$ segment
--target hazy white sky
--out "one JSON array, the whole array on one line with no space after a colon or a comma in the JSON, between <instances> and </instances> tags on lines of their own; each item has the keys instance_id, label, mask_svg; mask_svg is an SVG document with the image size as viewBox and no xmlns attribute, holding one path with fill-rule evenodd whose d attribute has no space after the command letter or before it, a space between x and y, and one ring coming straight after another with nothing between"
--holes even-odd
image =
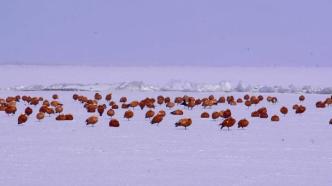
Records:
<instances>
[{"instance_id":1,"label":"hazy white sky","mask_svg":"<svg viewBox=\"0 0 332 186\"><path fill-rule=\"evenodd\" d=\"M178 64L195 65L324 65L332 66L332 0L326 0L181 0L53 0L0 0L0 63L57 64L87 64L170 65Z\"/></svg>"}]
</instances>

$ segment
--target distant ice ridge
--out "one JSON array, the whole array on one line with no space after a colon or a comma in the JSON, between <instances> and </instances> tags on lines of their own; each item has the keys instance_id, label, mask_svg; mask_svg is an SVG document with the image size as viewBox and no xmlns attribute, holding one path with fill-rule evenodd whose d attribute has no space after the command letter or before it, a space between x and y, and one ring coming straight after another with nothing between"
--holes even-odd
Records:
<instances>
[{"instance_id":1,"label":"distant ice ridge","mask_svg":"<svg viewBox=\"0 0 332 186\"><path fill-rule=\"evenodd\" d=\"M249 92L272 93L298 93L321 94L332 94L332 87L320 87L316 88L309 86L298 87L294 85L290 85L286 87L277 85L272 86L268 85L247 85L240 81L236 86L232 86L231 82L223 81L216 83L200 83L185 81L176 80L172 80L162 85L151 84L140 81L135 81L115 83L105 84L101 84L97 83L93 84L70 84L62 83L64 84L40 85L19 86L2 89L2 90L21 91L113 91L117 90L132 91L168 91L191 92Z\"/></svg>"}]
</instances>

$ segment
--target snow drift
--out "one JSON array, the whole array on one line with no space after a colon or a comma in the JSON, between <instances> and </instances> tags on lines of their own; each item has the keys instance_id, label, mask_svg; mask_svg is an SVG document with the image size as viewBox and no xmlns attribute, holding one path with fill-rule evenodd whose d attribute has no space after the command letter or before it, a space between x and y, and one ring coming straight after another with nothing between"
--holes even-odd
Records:
<instances>
[{"instance_id":1,"label":"snow drift","mask_svg":"<svg viewBox=\"0 0 332 186\"><path fill-rule=\"evenodd\" d=\"M47 85L24 85L11 87L2 89L2 90L19 91L114 91L118 90L129 91L167 91L190 92L247 92L270 93L297 93L320 94L332 94L332 87L320 87L316 88L308 85L300 87L295 85L283 86L277 85L273 86L265 85L246 85L241 82L234 86L231 82L226 81L222 81L218 83L199 83L187 81L173 80L161 85L148 83L141 81L135 81L104 84L97 83L93 84L76 84L66 83Z\"/></svg>"},{"instance_id":2,"label":"snow drift","mask_svg":"<svg viewBox=\"0 0 332 186\"><path fill-rule=\"evenodd\" d=\"M116 90L131 91L169 91L192 92L250 92L273 93L299 93L328 94L332 94L332 84L330 80L332 79L332 68L328 67L232 67L218 67L180 66L131 67L99 66L77 66L55 65L51 66L35 65L0 65L0 73L3 80L1 81L0 90L27 91L51 91L55 90L60 91L112 91Z\"/></svg>"}]
</instances>

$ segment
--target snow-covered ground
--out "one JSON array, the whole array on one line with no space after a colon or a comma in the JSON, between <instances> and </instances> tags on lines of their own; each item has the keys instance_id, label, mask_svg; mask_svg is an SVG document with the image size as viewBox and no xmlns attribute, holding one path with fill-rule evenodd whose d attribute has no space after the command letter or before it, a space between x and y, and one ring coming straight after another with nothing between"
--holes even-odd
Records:
<instances>
[{"instance_id":1,"label":"snow-covered ground","mask_svg":"<svg viewBox=\"0 0 332 186\"><path fill-rule=\"evenodd\" d=\"M86 84L137 81L156 84L166 83L172 79L195 82L214 83L224 80L236 85L239 81L253 85L279 85L286 86L292 83L296 86L331 87L329 69L315 68L299 70L297 76L295 69L289 68L242 69L234 67L224 71L207 67L200 70L188 67L184 76L177 70L155 68L130 70L126 72L123 67L117 69L97 67L56 67L24 66L24 68L12 66L0 66L1 74L1 86L0 97L19 95L41 96L49 100L52 94L57 93L64 104L64 113L74 113L74 121L68 122L55 121L53 116L47 117L41 122L36 121L35 116L38 107L32 107L35 111L24 126L17 126L17 116L26 106L22 103L18 103L18 111L15 117L0 112L0 185L182 185L309 185L329 186L332 182L332 127L328 123L332 116L332 108L316 109L315 102L332 95L320 94L305 94L306 98L303 104L308 110L302 115L295 115L292 109L286 117L281 116L281 122L273 123L268 119L250 119L250 112L262 106L267 106L270 115L278 114L281 106L291 107L294 103L298 103L298 93L258 93L264 96L271 95L278 97L279 102L273 105L265 101L248 109L244 105L231 106L223 104L207 109L196 107L191 111L184 109L184 117L193 117L193 124L186 130L174 127L174 123L181 117L169 115L170 110L157 105L156 110L164 109L168 114L159 126L150 125L148 120L143 118L146 110L135 109L135 117L130 121L123 119L124 109L116 110L116 118L120 120L120 128L108 128L109 119L105 114L94 127L87 127L84 121L89 115L80 104L72 100L72 94L77 93L91 97L95 95L93 91L13 91L5 88L19 86L42 85L47 86L60 83ZM242 97L247 92L205 92L195 91L191 92L177 91L145 91L122 89L112 90L114 100L118 101L121 96L127 96L129 100L140 99L162 95L171 97L189 95L201 98L212 94L217 97L231 95ZM210 112L230 108L236 119L248 118L251 123L247 129L232 128L221 131L218 125L222 120L200 119L200 113L204 111ZM103 90L100 94L105 95L110 90ZM248 93L258 95L255 91Z\"/></svg>"},{"instance_id":2,"label":"snow-covered ground","mask_svg":"<svg viewBox=\"0 0 332 186\"><path fill-rule=\"evenodd\" d=\"M332 68L330 67L262 67L258 68L252 67L190 67L186 66L152 67L123 67L101 66L54 66L22 65L0 65L0 73L4 80L1 81L0 90L93 90L102 91L100 90L157 91L177 91L206 92L213 91L222 92L226 91L239 92L261 92L296 93L301 92L305 93L332 94L332 84L330 80L332 77Z\"/></svg>"}]
</instances>

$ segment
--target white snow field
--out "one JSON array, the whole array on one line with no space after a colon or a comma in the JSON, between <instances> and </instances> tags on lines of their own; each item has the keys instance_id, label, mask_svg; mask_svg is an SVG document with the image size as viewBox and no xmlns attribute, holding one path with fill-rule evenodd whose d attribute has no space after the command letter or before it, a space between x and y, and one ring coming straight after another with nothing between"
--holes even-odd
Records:
<instances>
[{"instance_id":1,"label":"white snow field","mask_svg":"<svg viewBox=\"0 0 332 186\"><path fill-rule=\"evenodd\" d=\"M74 121L56 122L53 115L39 122L34 118L39 106L31 106L35 111L22 126L17 125L17 118L26 106L22 101L17 104L18 110L15 116L10 116L0 111L0 185L6 186L27 185L35 186L40 185L153 185L228 185L277 186L281 185L330 186L332 182L332 126L328 123L332 116L332 106L321 110L315 107L316 101L323 100L332 94L314 92L304 93L306 99L302 104L308 108L303 115L296 115L291 108L293 104L299 103L298 96L303 93L301 87L309 85L316 90L332 87L330 68L300 68L298 72L293 68L243 68L238 67L220 68L187 68L182 77L180 68L168 67L163 70L159 68L129 68L129 72L123 67L113 68L109 67L19 66L0 66L1 82L0 98L18 95L40 96L50 100L53 93L59 94L59 99L64 105L64 113L73 113ZM71 96L76 93L93 98L95 91L61 91L63 87L47 91L37 90L35 85L47 86L67 83L85 86L95 85L93 90L99 90L102 95L112 92L114 101L118 101L121 96L127 96L129 101L142 99L146 97L156 97L160 95L173 97L187 95L202 98L212 94L216 97L232 95L237 98L246 94L278 97L278 104L272 104L265 101L248 109L243 104L235 106L223 104L206 109L198 106L191 110L184 109L181 105L176 107L184 110L184 116L175 116L168 114L173 110L158 105L155 110L164 109L167 113L165 119L158 126L150 124L148 119L144 119L146 108L142 111L138 108L134 108L135 116L130 122L123 118L124 109L118 109L115 116L120 122L120 128L111 128L107 125L110 119L105 113L95 127L85 126L85 119L92 114L88 114L80 103L74 101ZM287 93L257 91L251 88L249 92L235 90L231 88L226 91L188 90L167 91L163 89L154 90L106 88L101 84L137 81L158 85L166 83L172 79L203 83L229 82L232 87L242 80L246 85L272 86L279 85L287 88L290 84L301 88ZM230 108L235 119L247 118L251 123L246 129L239 129L235 126L229 130L225 129L221 130L218 124L223 120L201 119L200 114L204 111L211 112ZM251 118L249 113L265 105L270 115L279 114L281 121L275 123L267 119ZM194 123L186 130L174 126L175 122L182 117L191 117ZM26 91L10 88L20 86L34 86L34 91ZM281 106L287 106L290 112L285 117L278 113Z\"/></svg>"},{"instance_id":2,"label":"white snow field","mask_svg":"<svg viewBox=\"0 0 332 186\"><path fill-rule=\"evenodd\" d=\"M122 67L100 66L60 66L20 65L0 65L0 71L1 77L6 77L1 83L0 90L94 90L99 91L103 90L154 91L168 91L215 92L260 92L299 93L297 92L324 94L332 94L332 67L258 67L202 67L198 66L194 67L183 66L147 67Z\"/></svg>"}]
</instances>

